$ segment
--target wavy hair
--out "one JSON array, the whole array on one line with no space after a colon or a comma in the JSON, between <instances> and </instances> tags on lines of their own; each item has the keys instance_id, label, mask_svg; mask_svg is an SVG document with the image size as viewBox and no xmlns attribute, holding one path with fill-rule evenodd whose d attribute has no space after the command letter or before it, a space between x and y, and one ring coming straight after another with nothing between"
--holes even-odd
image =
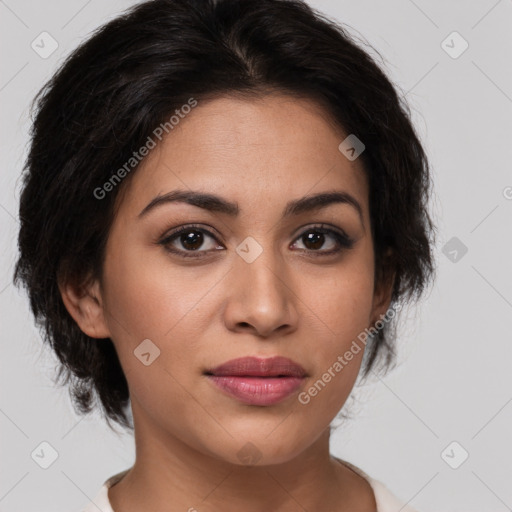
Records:
<instances>
[{"instance_id":1,"label":"wavy hair","mask_svg":"<svg viewBox=\"0 0 512 512\"><path fill-rule=\"evenodd\" d=\"M347 133L357 134L367 149L360 155L369 184L370 215L374 245L376 285L394 276L391 300L395 302L419 299L434 272L432 249L434 227L427 209L431 185L427 157L413 126L409 107L377 63L340 24L333 22L300 0L152 0L140 3L95 31L87 40L74 50L33 100L29 155L25 162L19 212L18 258L14 275L15 284L22 283L27 290L32 311L44 338L60 361L58 378L68 385L74 408L82 414L92 411L97 394L104 417L133 430L128 414L130 402L128 385L112 341L93 339L83 333L65 308L58 286L59 280L82 284L92 277L101 278L106 243L115 213L116 200L129 178L100 201L92 193L98 185L106 182L159 125L192 96L199 101L224 95L256 96L275 91L315 100L325 107L327 115ZM387 370L395 358L393 323L381 328L368 345L363 364L364 377L377 367Z\"/></svg>"}]
</instances>

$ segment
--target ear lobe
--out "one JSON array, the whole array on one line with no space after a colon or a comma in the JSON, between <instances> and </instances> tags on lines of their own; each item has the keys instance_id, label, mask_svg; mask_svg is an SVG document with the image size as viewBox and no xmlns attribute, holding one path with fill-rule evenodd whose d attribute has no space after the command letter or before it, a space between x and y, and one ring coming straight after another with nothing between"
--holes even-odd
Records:
<instances>
[{"instance_id":1,"label":"ear lobe","mask_svg":"<svg viewBox=\"0 0 512 512\"><path fill-rule=\"evenodd\" d=\"M81 286L71 282L63 283L59 282L59 288L63 302L67 310L82 331L87 335L93 338L110 338L110 333L105 318L103 304L99 282L96 279L88 284Z\"/></svg>"},{"instance_id":2,"label":"ear lobe","mask_svg":"<svg viewBox=\"0 0 512 512\"><path fill-rule=\"evenodd\" d=\"M373 305L372 312L372 326L385 314L389 307L391 302L391 298L394 279L395 274L393 274L392 278L388 280L388 284L382 284L379 289L374 295Z\"/></svg>"},{"instance_id":3,"label":"ear lobe","mask_svg":"<svg viewBox=\"0 0 512 512\"><path fill-rule=\"evenodd\" d=\"M393 288L395 280L396 271L392 269L390 265L392 254L392 250L388 249L384 257L382 272L380 274L382 278L380 283L377 283L374 292L371 317L371 325L373 325L385 314L389 307L391 302Z\"/></svg>"}]
</instances>

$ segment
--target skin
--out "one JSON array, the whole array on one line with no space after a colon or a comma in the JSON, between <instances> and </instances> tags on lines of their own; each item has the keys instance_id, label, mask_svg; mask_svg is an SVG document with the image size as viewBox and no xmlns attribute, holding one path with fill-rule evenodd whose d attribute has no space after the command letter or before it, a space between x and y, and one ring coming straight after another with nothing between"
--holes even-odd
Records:
<instances>
[{"instance_id":1,"label":"skin","mask_svg":"<svg viewBox=\"0 0 512 512\"><path fill-rule=\"evenodd\" d=\"M363 349L306 406L299 403L297 393L277 405L250 406L220 392L203 373L205 369L242 356L287 356L303 366L308 375L300 391L307 390L348 349L359 333L374 323L390 306L391 283L376 287L367 184L360 159L350 162L337 148L347 134L327 120L327 113L313 101L273 93L256 99L219 98L198 104L148 156L125 184L107 244L103 278L79 289L68 283L61 286L64 303L82 330L94 338L112 338L128 381L135 428L136 462L126 476L108 492L114 512L154 511L282 511L325 510L369 512L377 509L369 482L329 455L329 424L343 406L355 383L363 355ZM162 204L139 219L138 215L155 196L177 189L204 191L238 204L241 212L235 217L179 202ZM195 259L176 256L157 243L174 228L193 223L213 233L196 244L207 256ZM288 218L281 217L287 201L334 190L350 193L362 207L362 219L351 204L339 203ZM354 238L354 245L330 256L314 256L339 246L329 233L315 247L300 235L321 222ZM144 339L150 339L160 350L160 356L147 367L132 353ZM264 250L254 262L248 263L234 250L250 235ZM255 466L242 462L236 453L250 441L261 457ZM175 249L187 252L178 235L172 244Z\"/></svg>"}]
</instances>

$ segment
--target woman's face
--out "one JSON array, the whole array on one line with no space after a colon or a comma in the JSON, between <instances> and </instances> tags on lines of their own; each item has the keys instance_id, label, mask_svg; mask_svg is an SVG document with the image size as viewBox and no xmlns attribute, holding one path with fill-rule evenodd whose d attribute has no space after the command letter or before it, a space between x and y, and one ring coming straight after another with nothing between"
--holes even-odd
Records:
<instances>
[{"instance_id":1,"label":"woman's face","mask_svg":"<svg viewBox=\"0 0 512 512\"><path fill-rule=\"evenodd\" d=\"M360 160L349 161L337 148L348 134L335 130L315 103L271 94L260 100L243 100L226 97L199 104L153 149L128 183L108 239L100 301L104 314L104 326L114 343L128 381L136 429L153 439L172 439L208 455L240 465L260 457L261 463L276 464L295 457L317 441L346 401L360 369L362 349L338 371L333 371L336 362L348 351L361 332L386 311L389 302L374 294L374 263L369 214L368 187ZM250 356L258 358L285 357L303 367L304 376L290 376L290 366L258 367L269 372L258 377L246 367L210 375L206 372L231 360ZM188 194L208 194L216 198L193 205L183 201L161 201L148 208L154 199L179 190ZM352 199L301 204L294 208L289 205L318 194L337 193ZM176 229L189 226L184 233L171 237ZM316 394L307 391L320 379ZM331 369L330 378L322 376Z\"/></svg>"}]
</instances>

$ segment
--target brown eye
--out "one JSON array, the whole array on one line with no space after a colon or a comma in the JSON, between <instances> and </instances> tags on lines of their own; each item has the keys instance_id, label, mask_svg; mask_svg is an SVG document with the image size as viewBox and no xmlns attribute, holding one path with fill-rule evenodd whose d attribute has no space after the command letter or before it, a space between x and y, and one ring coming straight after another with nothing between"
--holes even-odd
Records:
<instances>
[{"instance_id":1,"label":"brown eye","mask_svg":"<svg viewBox=\"0 0 512 512\"><path fill-rule=\"evenodd\" d=\"M316 250L317 249L321 249L325 242L325 236L323 233L313 232L309 232L302 235L302 240L307 248Z\"/></svg>"},{"instance_id":2,"label":"brown eye","mask_svg":"<svg viewBox=\"0 0 512 512\"><path fill-rule=\"evenodd\" d=\"M214 250L222 249L223 247L218 244L214 235L205 229L188 225L190 226L183 226L170 233L158 243L166 248L170 252L185 257L201 257Z\"/></svg>"},{"instance_id":3,"label":"brown eye","mask_svg":"<svg viewBox=\"0 0 512 512\"><path fill-rule=\"evenodd\" d=\"M321 227L313 227L302 233L297 240L300 240L304 246L304 250L321 255L330 255L340 252L344 249L349 249L354 245L354 240L344 234L334 230ZM295 242L294 246L296 246L298 242Z\"/></svg>"},{"instance_id":4,"label":"brown eye","mask_svg":"<svg viewBox=\"0 0 512 512\"><path fill-rule=\"evenodd\" d=\"M202 232L196 230L192 230L185 234L181 234L178 239L184 248L192 250L196 250L200 248L204 241L204 236Z\"/></svg>"}]
</instances>

